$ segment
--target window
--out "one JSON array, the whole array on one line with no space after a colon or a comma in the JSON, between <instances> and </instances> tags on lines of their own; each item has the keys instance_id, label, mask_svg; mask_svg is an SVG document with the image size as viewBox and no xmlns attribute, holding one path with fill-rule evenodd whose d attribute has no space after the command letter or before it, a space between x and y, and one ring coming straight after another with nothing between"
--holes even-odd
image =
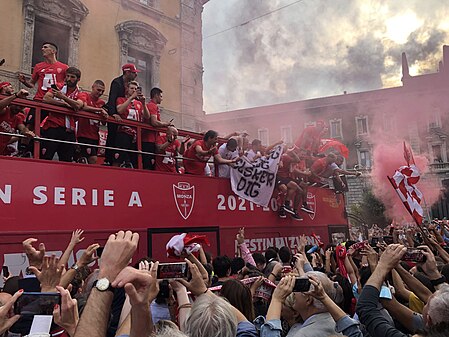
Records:
<instances>
[{"instance_id":1,"label":"window","mask_svg":"<svg viewBox=\"0 0 449 337\"><path fill-rule=\"evenodd\" d=\"M262 145L267 146L269 144L268 129L264 128L265 129L258 129L258 139L261 141Z\"/></svg>"},{"instance_id":2,"label":"window","mask_svg":"<svg viewBox=\"0 0 449 337\"><path fill-rule=\"evenodd\" d=\"M24 5L24 34L24 50L21 62L21 71L31 73L31 67L35 64L42 61L41 47L43 42L50 41L57 44L59 50L57 59L69 65L78 65L79 33L82 22L89 13L87 7L83 4L81 0L57 1L34 0L32 1L23 1Z\"/></svg>"},{"instance_id":3,"label":"window","mask_svg":"<svg viewBox=\"0 0 449 337\"><path fill-rule=\"evenodd\" d=\"M333 138L343 138L342 135L342 123L341 119L333 119L335 120L330 120L330 124L329 122L330 128L330 137Z\"/></svg>"},{"instance_id":4,"label":"window","mask_svg":"<svg viewBox=\"0 0 449 337\"><path fill-rule=\"evenodd\" d=\"M438 108L434 108L433 114L430 116L429 123L428 125L429 129L436 128L441 128L442 125L441 120L440 112Z\"/></svg>"},{"instance_id":5,"label":"window","mask_svg":"<svg viewBox=\"0 0 449 337\"><path fill-rule=\"evenodd\" d=\"M49 41L55 43L58 47L58 52L57 57L58 61L66 64L68 63L69 49L69 45L70 27L66 26L47 20L37 17L35 23L33 45L32 67L33 66L38 63L43 61L41 49L44 42L48 42Z\"/></svg>"},{"instance_id":6,"label":"window","mask_svg":"<svg viewBox=\"0 0 449 337\"><path fill-rule=\"evenodd\" d=\"M396 123L395 118L392 113L383 113L383 131L386 132L390 132L396 129L395 128Z\"/></svg>"},{"instance_id":7,"label":"window","mask_svg":"<svg viewBox=\"0 0 449 337\"><path fill-rule=\"evenodd\" d=\"M291 126L283 126L285 127L281 127L281 139L287 144L291 144L292 142L292 137Z\"/></svg>"},{"instance_id":8,"label":"window","mask_svg":"<svg viewBox=\"0 0 449 337\"><path fill-rule=\"evenodd\" d=\"M371 168L372 165L371 160L371 156L369 150L360 150L358 151L359 155L359 165L366 168Z\"/></svg>"},{"instance_id":9,"label":"window","mask_svg":"<svg viewBox=\"0 0 449 337\"><path fill-rule=\"evenodd\" d=\"M440 145L432 145L432 149L433 161L435 163L443 163L442 152L442 146Z\"/></svg>"},{"instance_id":10,"label":"window","mask_svg":"<svg viewBox=\"0 0 449 337\"><path fill-rule=\"evenodd\" d=\"M368 134L368 117L364 116L366 117L356 117L356 123L357 131L357 135L364 135Z\"/></svg>"},{"instance_id":11,"label":"window","mask_svg":"<svg viewBox=\"0 0 449 337\"><path fill-rule=\"evenodd\" d=\"M121 64L131 62L135 63L138 69L142 70L137 79L141 85L146 90L145 93L148 94L152 87L158 87L160 82L160 60L162 52L168 40L155 28L143 22L131 20L120 23L115 27L119 36Z\"/></svg>"},{"instance_id":12,"label":"window","mask_svg":"<svg viewBox=\"0 0 449 337\"><path fill-rule=\"evenodd\" d=\"M149 97L153 85L152 80L152 71L151 67L152 61L152 56L145 53L130 48L128 52L128 56L127 63L131 63L135 64L138 70L140 71L138 75L137 80L142 88L143 94Z\"/></svg>"}]
</instances>

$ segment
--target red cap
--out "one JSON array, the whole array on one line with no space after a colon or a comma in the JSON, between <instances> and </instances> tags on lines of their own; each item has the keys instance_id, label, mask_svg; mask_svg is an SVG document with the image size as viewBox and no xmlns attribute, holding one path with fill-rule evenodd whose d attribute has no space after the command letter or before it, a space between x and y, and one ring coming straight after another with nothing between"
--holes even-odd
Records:
<instances>
[{"instance_id":1,"label":"red cap","mask_svg":"<svg viewBox=\"0 0 449 337\"><path fill-rule=\"evenodd\" d=\"M11 83L9 82L1 82L0 85L0 89L1 89L7 86L11 85Z\"/></svg>"},{"instance_id":2,"label":"red cap","mask_svg":"<svg viewBox=\"0 0 449 337\"><path fill-rule=\"evenodd\" d=\"M140 72L136 67L134 64L130 63L126 64L122 66L122 71L130 71L135 73Z\"/></svg>"}]
</instances>

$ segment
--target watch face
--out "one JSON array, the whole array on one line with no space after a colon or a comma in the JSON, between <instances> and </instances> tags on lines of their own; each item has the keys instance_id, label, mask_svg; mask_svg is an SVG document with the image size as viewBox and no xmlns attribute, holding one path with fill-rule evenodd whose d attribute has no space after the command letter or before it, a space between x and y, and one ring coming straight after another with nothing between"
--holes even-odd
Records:
<instances>
[{"instance_id":1,"label":"watch face","mask_svg":"<svg viewBox=\"0 0 449 337\"><path fill-rule=\"evenodd\" d=\"M104 291L108 289L110 284L109 280L105 278L104 278L97 280L96 288L101 291Z\"/></svg>"}]
</instances>

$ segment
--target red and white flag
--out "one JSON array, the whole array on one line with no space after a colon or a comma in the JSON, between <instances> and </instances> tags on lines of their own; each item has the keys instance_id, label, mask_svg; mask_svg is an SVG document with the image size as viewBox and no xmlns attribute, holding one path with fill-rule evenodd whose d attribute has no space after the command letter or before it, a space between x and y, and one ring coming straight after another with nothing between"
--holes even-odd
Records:
<instances>
[{"instance_id":1,"label":"red and white flag","mask_svg":"<svg viewBox=\"0 0 449 337\"><path fill-rule=\"evenodd\" d=\"M418 225L421 225L423 217L423 210L420 204L423 197L423 195L416 185L420 178L420 173L416 165L412 164L408 166L402 166L396 171L392 178L388 177L388 178L395 189L398 195L403 202L405 206L412 216Z\"/></svg>"}]
</instances>

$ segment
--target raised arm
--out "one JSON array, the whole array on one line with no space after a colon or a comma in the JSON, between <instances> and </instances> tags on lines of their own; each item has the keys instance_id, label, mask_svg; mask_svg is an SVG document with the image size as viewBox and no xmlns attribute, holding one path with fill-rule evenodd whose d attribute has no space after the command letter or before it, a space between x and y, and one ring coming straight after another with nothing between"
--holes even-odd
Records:
<instances>
[{"instance_id":1,"label":"raised arm","mask_svg":"<svg viewBox=\"0 0 449 337\"><path fill-rule=\"evenodd\" d=\"M72 252L76 245L84 240L82 236L84 232L84 231L80 229L76 229L76 230L72 232L71 240L70 241L66 249L60 259L60 263L65 266L66 266L70 256Z\"/></svg>"}]
</instances>

